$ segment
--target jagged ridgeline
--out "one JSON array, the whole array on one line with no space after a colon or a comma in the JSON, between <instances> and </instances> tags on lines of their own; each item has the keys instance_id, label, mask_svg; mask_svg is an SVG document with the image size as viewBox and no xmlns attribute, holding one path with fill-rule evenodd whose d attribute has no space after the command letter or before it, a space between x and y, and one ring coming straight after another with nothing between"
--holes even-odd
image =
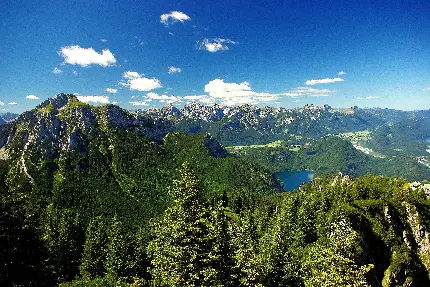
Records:
<instances>
[{"instance_id":1,"label":"jagged ridgeline","mask_svg":"<svg viewBox=\"0 0 430 287\"><path fill-rule=\"evenodd\" d=\"M403 179L366 176L355 179L340 175L317 179L292 192L280 193L278 184L267 170L261 166L229 155L218 142L207 134L185 134L172 132L172 121L128 112L114 105L96 107L80 102L75 96L60 94L2 126L0 132L0 286L187 286L429 286L430 250L430 213L429 190L419 183L411 184ZM253 161L265 162L265 154ZM329 138L329 144L338 143Z\"/></svg>"},{"instance_id":2,"label":"jagged ridgeline","mask_svg":"<svg viewBox=\"0 0 430 287\"><path fill-rule=\"evenodd\" d=\"M228 196L234 201L241 201L251 193L271 194L279 191L279 185L265 169L230 156L220 144L206 134L185 135L178 133L168 133L169 129L162 122L142 116L136 116L114 105L95 107L81 102L73 95L60 94L54 98L47 100L32 110L23 113L13 121L2 126L0 131L1 183L1 202L10 208L16 208L16 216L30 224L45 248L51 251L55 258L49 257L51 265L63 280L71 280L77 273L87 226L95 218L112 219L115 215L129 231L147 227L149 219L160 214L170 202L168 188L178 176L178 169L184 161L188 161L206 192L205 196Z\"/></svg>"}]
</instances>

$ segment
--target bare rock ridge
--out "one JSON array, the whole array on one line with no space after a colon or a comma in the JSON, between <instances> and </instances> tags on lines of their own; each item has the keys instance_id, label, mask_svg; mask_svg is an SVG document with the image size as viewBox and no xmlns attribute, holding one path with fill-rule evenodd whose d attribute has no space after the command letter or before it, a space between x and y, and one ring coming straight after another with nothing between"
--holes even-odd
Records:
<instances>
[{"instance_id":1,"label":"bare rock ridge","mask_svg":"<svg viewBox=\"0 0 430 287\"><path fill-rule=\"evenodd\" d=\"M26 161L30 161L29 154L37 154L42 157L58 158L62 152L73 151L86 154L92 141L98 141L101 137L109 139L109 133L117 130L132 131L153 141L158 142L162 141L165 135L174 130L169 121L162 119L155 119L148 116L130 112L115 105L93 106L80 102L76 96L68 94L60 94L55 97L46 100L30 111L25 112L12 121L0 127L0 146L1 154L19 154L24 169ZM205 145L213 156L220 157L225 157L228 153L216 140L207 135L204 140ZM177 113L178 109L169 105L165 110L169 109L171 113Z\"/></svg>"}]
</instances>

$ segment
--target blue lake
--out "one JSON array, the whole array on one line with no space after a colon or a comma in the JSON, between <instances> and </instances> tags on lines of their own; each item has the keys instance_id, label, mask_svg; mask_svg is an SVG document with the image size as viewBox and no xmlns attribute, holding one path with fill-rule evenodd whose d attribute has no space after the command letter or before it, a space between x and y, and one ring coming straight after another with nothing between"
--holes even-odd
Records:
<instances>
[{"instance_id":1,"label":"blue lake","mask_svg":"<svg viewBox=\"0 0 430 287\"><path fill-rule=\"evenodd\" d=\"M314 176L314 171L304 170L299 171L295 170L284 170L282 171L274 174L276 178L282 182L284 191L285 190L290 191L297 189L301 184L311 182Z\"/></svg>"}]
</instances>

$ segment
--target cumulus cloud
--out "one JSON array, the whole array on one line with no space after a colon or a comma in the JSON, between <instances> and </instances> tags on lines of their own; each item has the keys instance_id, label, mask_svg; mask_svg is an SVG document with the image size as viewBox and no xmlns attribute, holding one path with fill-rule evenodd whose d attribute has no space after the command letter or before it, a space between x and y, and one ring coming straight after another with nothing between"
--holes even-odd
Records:
<instances>
[{"instance_id":1,"label":"cumulus cloud","mask_svg":"<svg viewBox=\"0 0 430 287\"><path fill-rule=\"evenodd\" d=\"M35 100L39 100L39 97L38 97L34 95L30 95L26 96L26 99Z\"/></svg>"},{"instance_id":2,"label":"cumulus cloud","mask_svg":"<svg viewBox=\"0 0 430 287\"><path fill-rule=\"evenodd\" d=\"M0 102L0 106L6 105L5 104L5 103L1 101Z\"/></svg>"},{"instance_id":3,"label":"cumulus cloud","mask_svg":"<svg viewBox=\"0 0 430 287\"><path fill-rule=\"evenodd\" d=\"M123 74L123 79L124 77L125 81L120 82L121 85L129 87L130 90L144 91L148 91L159 88L162 88L161 82L158 79L154 78L147 78L143 76L145 75L132 71L128 71Z\"/></svg>"},{"instance_id":4,"label":"cumulus cloud","mask_svg":"<svg viewBox=\"0 0 430 287\"><path fill-rule=\"evenodd\" d=\"M77 99L82 102L88 103L89 102L95 103L108 104L109 102L109 97L107 96L77 96Z\"/></svg>"},{"instance_id":5,"label":"cumulus cloud","mask_svg":"<svg viewBox=\"0 0 430 287\"><path fill-rule=\"evenodd\" d=\"M181 98L177 97L173 95L169 96L164 94L162 95L156 93L150 92L151 93L147 93L145 97L146 101L158 100L158 101L162 102L173 103L178 102L182 102Z\"/></svg>"},{"instance_id":6,"label":"cumulus cloud","mask_svg":"<svg viewBox=\"0 0 430 287\"><path fill-rule=\"evenodd\" d=\"M283 96L294 97L317 96L315 97L321 96L329 96L330 92L331 93L337 92L335 90L323 89L319 89L307 87L297 87L293 89L292 89L285 93L280 94Z\"/></svg>"},{"instance_id":7,"label":"cumulus cloud","mask_svg":"<svg viewBox=\"0 0 430 287\"><path fill-rule=\"evenodd\" d=\"M109 49L103 49L101 53L97 53L93 48L82 48L76 45L77 46L70 46L62 47L58 54L64 58L64 62L73 65L79 65L85 67L93 64L95 65L99 65L103 67L111 66L115 64L116 60L114 56Z\"/></svg>"},{"instance_id":8,"label":"cumulus cloud","mask_svg":"<svg viewBox=\"0 0 430 287\"><path fill-rule=\"evenodd\" d=\"M145 101L133 101L128 103L132 104L134 106L148 106L148 103Z\"/></svg>"},{"instance_id":9,"label":"cumulus cloud","mask_svg":"<svg viewBox=\"0 0 430 287\"><path fill-rule=\"evenodd\" d=\"M346 75L347 73L343 71L341 71L336 74L341 76L343 75Z\"/></svg>"},{"instance_id":10,"label":"cumulus cloud","mask_svg":"<svg viewBox=\"0 0 430 287\"><path fill-rule=\"evenodd\" d=\"M208 93L210 97L217 101L220 101L222 105L232 105L253 104L266 103L280 99L278 94L260 93L252 91L249 83L245 81L241 83L227 83L220 79L215 79L206 84L204 90Z\"/></svg>"},{"instance_id":11,"label":"cumulus cloud","mask_svg":"<svg viewBox=\"0 0 430 287\"><path fill-rule=\"evenodd\" d=\"M109 93L114 93L112 94L117 93L118 90L113 88L106 88L106 90L105 91Z\"/></svg>"},{"instance_id":12,"label":"cumulus cloud","mask_svg":"<svg viewBox=\"0 0 430 287\"><path fill-rule=\"evenodd\" d=\"M162 14L160 17L160 22L167 26L174 23L179 22L183 23L186 21L192 20L191 19L189 16L182 12L178 11L171 11L171 12L166 14Z\"/></svg>"},{"instance_id":13,"label":"cumulus cloud","mask_svg":"<svg viewBox=\"0 0 430 287\"><path fill-rule=\"evenodd\" d=\"M61 74L62 72L62 70L56 67L52 70L52 73L57 74Z\"/></svg>"},{"instance_id":14,"label":"cumulus cloud","mask_svg":"<svg viewBox=\"0 0 430 287\"><path fill-rule=\"evenodd\" d=\"M304 83L307 85L325 84L338 82L342 82L345 80L337 76L337 78L329 78L314 80L315 79L309 80L308 80Z\"/></svg>"},{"instance_id":15,"label":"cumulus cloud","mask_svg":"<svg viewBox=\"0 0 430 287\"><path fill-rule=\"evenodd\" d=\"M181 68L175 67L174 66L170 66L169 69L168 74L171 74L178 73L182 72Z\"/></svg>"},{"instance_id":16,"label":"cumulus cloud","mask_svg":"<svg viewBox=\"0 0 430 287\"><path fill-rule=\"evenodd\" d=\"M17 105L17 102L9 102L8 105Z\"/></svg>"},{"instance_id":17,"label":"cumulus cloud","mask_svg":"<svg viewBox=\"0 0 430 287\"><path fill-rule=\"evenodd\" d=\"M200 50L205 50L209 52L214 53L220 51L224 51L229 50L229 48L227 44L231 44L234 45L238 43L229 39L216 38L212 39L210 39L206 38L201 41L197 41L197 49Z\"/></svg>"}]
</instances>

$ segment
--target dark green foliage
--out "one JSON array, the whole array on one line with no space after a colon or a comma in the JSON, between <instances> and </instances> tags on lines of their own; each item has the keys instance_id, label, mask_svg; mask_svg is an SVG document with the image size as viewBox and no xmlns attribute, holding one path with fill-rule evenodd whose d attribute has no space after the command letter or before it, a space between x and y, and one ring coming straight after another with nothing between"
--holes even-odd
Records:
<instances>
[{"instance_id":1,"label":"dark green foliage","mask_svg":"<svg viewBox=\"0 0 430 287\"><path fill-rule=\"evenodd\" d=\"M224 150L203 134L171 133L164 137L150 136L158 123L138 119L111 106L95 108L72 101L61 109L53 104L20 116L15 125L8 125L0 131L0 142L7 133L14 133L15 139L7 145L9 161L0 160L0 286L167 286L393 286L398 285L429 286L430 249L426 240L430 223L430 201L421 188L412 191L405 179L364 176L354 180L340 175L317 179L293 192L281 194L275 181L265 167L225 154ZM290 165L301 169L308 163L320 176L339 170L355 175L367 173L369 167L389 175L403 169L406 177L421 172L411 162L396 162L397 168L390 168L358 153L348 143L337 138L327 137L316 142L302 152L294 153L281 148L271 149L271 154L255 153L252 161L274 164L273 169ZM336 113L322 115L335 131L343 131L350 124L360 129L375 118L364 114L354 120ZM59 114L64 125L50 126L61 130L66 136L57 141L49 137L49 133L33 133L32 128L56 122ZM217 137L228 136L227 129L234 130L247 141L255 141L264 132L240 131L241 122L231 121ZM322 128L309 120L290 126L290 132L306 135ZM142 124L130 129L122 128L129 121L141 120ZM30 142L29 135L40 136L37 142ZM72 148L64 143L76 140ZM86 122L78 122L81 116L86 118ZM346 155L340 157L339 149ZM63 100L71 98L63 95Z\"/></svg>"},{"instance_id":2,"label":"dark green foliage","mask_svg":"<svg viewBox=\"0 0 430 287\"><path fill-rule=\"evenodd\" d=\"M398 156L394 158L376 158L359 151L354 148L351 143L338 137L330 136L319 139L307 148L303 148L299 151L290 151L287 147L256 148L233 151L238 156L254 163L259 163L274 172L277 172L285 169L298 170L306 169L315 171L316 176L321 177L340 172L352 176L357 177L367 174L371 174L402 177L411 180L422 180L430 177L430 172L425 166L406 156Z\"/></svg>"},{"instance_id":3,"label":"dark green foliage","mask_svg":"<svg viewBox=\"0 0 430 287\"><path fill-rule=\"evenodd\" d=\"M153 237L148 246L148 252L153 266L150 271L157 286L221 286L231 281L229 274L232 266L228 264L229 246L225 217L222 213L220 205L215 210L211 210L204 201L197 180L190 170L186 162L181 169L180 180L176 181L170 191L173 201L173 205L167 209L159 221L157 220L152 223Z\"/></svg>"}]
</instances>

